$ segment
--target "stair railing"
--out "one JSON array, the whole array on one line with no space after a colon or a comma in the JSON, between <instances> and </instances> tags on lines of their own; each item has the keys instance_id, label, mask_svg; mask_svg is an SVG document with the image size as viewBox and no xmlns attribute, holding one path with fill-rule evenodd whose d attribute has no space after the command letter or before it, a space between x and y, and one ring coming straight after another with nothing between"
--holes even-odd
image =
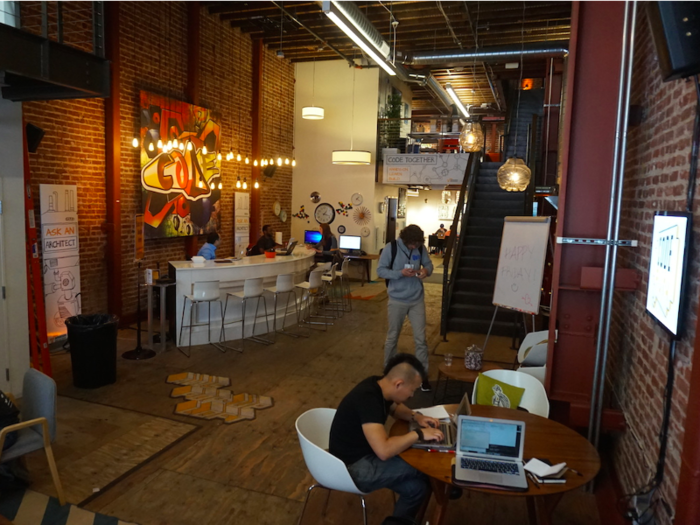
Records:
<instances>
[{"instance_id":1,"label":"stair railing","mask_svg":"<svg viewBox=\"0 0 700 525\"><path fill-rule=\"evenodd\" d=\"M447 241L446 251L443 263L444 268L440 335L446 340L448 316L448 312L457 275L458 265L454 261L459 259L465 235L467 220L475 192L476 180L479 172L481 161L481 152L470 154L463 178L459 199Z\"/></svg>"}]
</instances>

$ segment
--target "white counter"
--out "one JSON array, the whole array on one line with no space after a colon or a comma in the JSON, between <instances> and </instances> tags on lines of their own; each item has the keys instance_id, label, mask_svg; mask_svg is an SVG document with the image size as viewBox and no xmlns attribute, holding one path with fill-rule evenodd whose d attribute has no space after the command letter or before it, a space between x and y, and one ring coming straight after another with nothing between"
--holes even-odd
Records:
<instances>
[{"instance_id":1,"label":"white counter","mask_svg":"<svg viewBox=\"0 0 700 525\"><path fill-rule=\"evenodd\" d=\"M176 271L176 336L179 338L183 315L184 295L192 294L194 282L219 281L220 285L222 306L226 302L226 293L242 291L244 280L251 278L263 278L263 286L267 288L275 286L278 274L293 274L295 283L305 281L309 268L313 265L315 252L298 248L293 255L267 258L263 255L244 258L230 263L217 263L213 261L205 261L202 266L186 261L169 262ZM219 341L221 330L221 315L218 304L211 304L211 326L210 341L215 342ZM240 299L231 298L226 313L226 323L241 319ZM206 326L199 326L192 329L192 345L207 344ZM246 313L246 337L252 335L255 301L249 302ZM226 340L241 339L241 322L226 327ZM278 330L283 325L286 297L281 296L276 314ZM273 295L265 292L269 317L269 331L273 329ZM204 304L195 315L195 324L207 322L207 308ZM268 330L264 318L260 318L257 323L255 335L265 334ZM182 333L182 340L177 342L179 346L189 346L189 329L185 328ZM185 325L189 324L190 316L189 301L184 318ZM290 314L287 319L287 323L292 323L294 319L293 309L290 304ZM259 312L264 312L262 300Z\"/></svg>"}]
</instances>

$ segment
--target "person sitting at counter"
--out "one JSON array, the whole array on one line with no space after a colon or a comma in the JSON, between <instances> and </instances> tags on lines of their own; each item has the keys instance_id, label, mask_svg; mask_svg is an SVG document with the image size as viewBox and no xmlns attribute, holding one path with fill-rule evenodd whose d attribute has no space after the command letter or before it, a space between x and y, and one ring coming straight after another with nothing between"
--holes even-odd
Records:
<instances>
[{"instance_id":1,"label":"person sitting at counter","mask_svg":"<svg viewBox=\"0 0 700 525\"><path fill-rule=\"evenodd\" d=\"M316 253L322 258L323 262L332 262L336 253L338 252L338 246L336 237L331 232L329 224L325 223L321 223L319 229L322 236L321 240L316 244L315 249Z\"/></svg>"},{"instance_id":2,"label":"person sitting at counter","mask_svg":"<svg viewBox=\"0 0 700 525\"><path fill-rule=\"evenodd\" d=\"M265 224L262 229L262 234L254 248L250 251L249 255L261 255L268 251L276 249L274 248L282 247L282 245L276 243L273 236L273 233L269 224Z\"/></svg>"},{"instance_id":3,"label":"person sitting at counter","mask_svg":"<svg viewBox=\"0 0 700 525\"><path fill-rule=\"evenodd\" d=\"M200 249L196 255L201 256L208 260L214 260L216 257L216 252L217 248L221 242L219 234L215 232L210 232L207 236L206 242Z\"/></svg>"}]
</instances>

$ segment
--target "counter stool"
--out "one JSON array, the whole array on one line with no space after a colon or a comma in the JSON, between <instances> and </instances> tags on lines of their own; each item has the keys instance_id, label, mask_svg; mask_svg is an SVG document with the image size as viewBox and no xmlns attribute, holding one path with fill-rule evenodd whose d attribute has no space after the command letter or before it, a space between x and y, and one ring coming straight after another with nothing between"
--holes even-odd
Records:
<instances>
[{"instance_id":1,"label":"counter stool","mask_svg":"<svg viewBox=\"0 0 700 525\"><path fill-rule=\"evenodd\" d=\"M349 265L350 259L346 256L343 260L340 271L336 271L336 276L340 277L340 284L344 307L346 312L352 311L352 305L350 296L351 292L349 281Z\"/></svg>"},{"instance_id":2,"label":"counter stool","mask_svg":"<svg viewBox=\"0 0 700 525\"><path fill-rule=\"evenodd\" d=\"M337 295L337 285L336 287L337 277L337 263L333 263L331 267L330 271L325 273L322 277L323 282L327 288L329 298L328 307L331 311L336 313L336 318L339 318L343 316L345 309L344 302L341 295L340 300L331 300L331 294L335 291L336 293L333 295ZM342 295L342 288L341 293Z\"/></svg>"},{"instance_id":3,"label":"counter stool","mask_svg":"<svg viewBox=\"0 0 700 525\"><path fill-rule=\"evenodd\" d=\"M274 342L255 335L256 324L259 317L264 317L266 322L267 330L269 334L269 326L266 300L263 294L264 290L262 284L263 278L252 278L244 280L244 288L242 292L228 292L224 308L221 337L224 349L229 348L243 353L244 340L249 339L260 344L269 345ZM242 324L241 341L241 348L233 346L226 345L225 327L239 322ZM241 302L241 319L229 322L225 322L225 317L229 301L229 299L239 299ZM247 338L245 336L245 326L246 312L248 301L256 300L254 323L251 336ZM264 315L258 315L259 310L260 300L263 301L265 311Z\"/></svg>"},{"instance_id":4,"label":"counter stool","mask_svg":"<svg viewBox=\"0 0 700 525\"><path fill-rule=\"evenodd\" d=\"M328 322L328 319L336 319L332 316L320 315L311 315L311 307L312 299L317 308L319 307L319 300L327 297L325 290L323 279L323 269L319 268L310 273L309 280L295 285L297 288L301 288L303 292L301 303L304 304L305 299L307 311L306 319L302 319L301 323L311 325L324 325L323 331L326 331L329 324L332 325L333 323ZM312 319L323 319L323 322L317 321L312 321Z\"/></svg>"},{"instance_id":5,"label":"counter stool","mask_svg":"<svg viewBox=\"0 0 700 525\"><path fill-rule=\"evenodd\" d=\"M220 281L208 281L204 282L195 282L193 286L193 293L184 295L184 301L182 315L180 332L177 346L178 350L188 357L192 354L188 354L180 347L183 328L189 328L189 347L192 347L192 328L199 326L208 326L207 340L207 344L210 344L221 351L225 351L220 344L221 339L215 343L211 341L211 302L218 302L222 318L222 325L224 318L224 313L220 297ZM208 316L207 323L201 323L195 324L194 319L194 313L198 306L206 302L208 309ZM184 325L184 318L188 300L190 303L190 325Z\"/></svg>"},{"instance_id":6,"label":"counter stool","mask_svg":"<svg viewBox=\"0 0 700 525\"><path fill-rule=\"evenodd\" d=\"M293 274L283 274L277 276L276 286L264 289L274 295L273 320L273 330L275 341L278 331L276 327L277 309L278 296L282 295L286 295L287 299L284 311L284 315L282 323L282 328L279 332L295 338L304 337L308 335L289 332L284 329L285 322L287 316L291 297L294 297L294 309L296 316L296 323L298 327L300 323L300 318L299 307L296 294Z\"/></svg>"}]
</instances>

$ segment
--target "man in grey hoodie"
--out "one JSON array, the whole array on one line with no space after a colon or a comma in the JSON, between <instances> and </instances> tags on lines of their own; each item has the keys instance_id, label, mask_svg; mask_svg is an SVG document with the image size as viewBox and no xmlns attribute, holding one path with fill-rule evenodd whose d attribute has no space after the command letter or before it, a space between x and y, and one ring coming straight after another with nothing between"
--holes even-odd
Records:
<instances>
[{"instance_id":1,"label":"man in grey hoodie","mask_svg":"<svg viewBox=\"0 0 700 525\"><path fill-rule=\"evenodd\" d=\"M398 338L405 319L408 316L414 334L415 354L426 370L426 380L421 386L422 391L429 391L431 387L427 379L428 365L428 349L425 333L426 319L423 280L433 273L433 265L425 248L424 250L424 232L416 225L409 225L400 232L399 239L386 245L381 254L377 270L378 276L388 280L388 331L384 351L384 365L396 354Z\"/></svg>"}]
</instances>

